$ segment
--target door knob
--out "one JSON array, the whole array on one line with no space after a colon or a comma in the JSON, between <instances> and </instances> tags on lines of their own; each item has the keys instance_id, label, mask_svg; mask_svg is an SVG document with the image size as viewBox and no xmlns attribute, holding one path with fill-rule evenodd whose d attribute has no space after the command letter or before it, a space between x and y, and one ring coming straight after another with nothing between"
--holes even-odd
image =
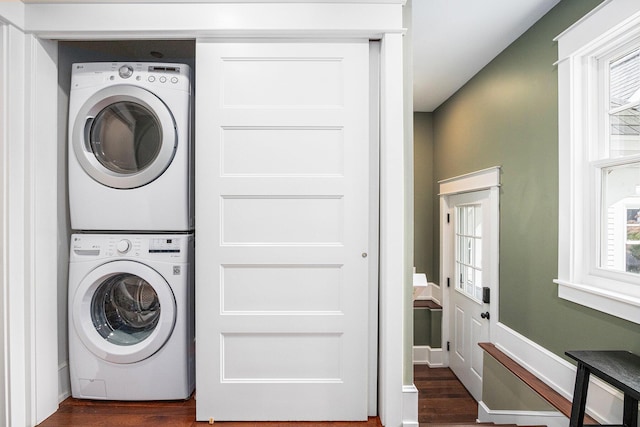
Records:
<instances>
[{"instance_id":1,"label":"door knob","mask_svg":"<svg viewBox=\"0 0 640 427\"><path fill-rule=\"evenodd\" d=\"M481 318L486 319L490 319L490 314L489 312L485 312L480 314Z\"/></svg>"}]
</instances>

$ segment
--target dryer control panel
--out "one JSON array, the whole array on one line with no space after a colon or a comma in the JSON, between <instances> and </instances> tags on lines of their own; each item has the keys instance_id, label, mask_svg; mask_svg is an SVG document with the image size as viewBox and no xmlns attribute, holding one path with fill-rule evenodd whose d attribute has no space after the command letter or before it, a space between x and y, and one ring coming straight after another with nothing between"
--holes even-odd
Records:
<instances>
[{"instance_id":1,"label":"dryer control panel","mask_svg":"<svg viewBox=\"0 0 640 427\"><path fill-rule=\"evenodd\" d=\"M103 63L76 63L72 64L71 90L107 84L131 84L156 90L162 88L185 91L190 92L190 67L185 64L163 63L129 62L107 62Z\"/></svg>"}]
</instances>

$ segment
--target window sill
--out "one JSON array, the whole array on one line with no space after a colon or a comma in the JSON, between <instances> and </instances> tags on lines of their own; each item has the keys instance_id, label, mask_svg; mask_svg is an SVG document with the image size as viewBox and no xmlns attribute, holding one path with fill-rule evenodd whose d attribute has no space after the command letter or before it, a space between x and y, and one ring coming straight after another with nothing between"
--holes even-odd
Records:
<instances>
[{"instance_id":1,"label":"window sill","mask_svg":"<svg viewBox=\"0 0 640 427\"><path fill-rule=\"evenodd\" d=\"M558 296L563 299L612 315L640 325L640 299L623 294L603 289L588 285L573 283L558 279L553 281L558 285Z\"/></svg>"}]
</instances>

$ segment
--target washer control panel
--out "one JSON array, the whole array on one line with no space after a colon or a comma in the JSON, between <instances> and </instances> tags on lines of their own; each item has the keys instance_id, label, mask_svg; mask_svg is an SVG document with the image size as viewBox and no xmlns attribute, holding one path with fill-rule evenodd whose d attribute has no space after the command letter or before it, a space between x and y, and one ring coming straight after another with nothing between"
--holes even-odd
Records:
<instances>
[{"instance_id":1,"label":"washer control panel","mask_svg":"<svg viewBox=\"0 0 640 427\"><path fill-rule=\"evenodd\" d=\"M178 259L186 255L189 242L193 239L193 235L106 235L84 234L73 234L71 240L71 257L77 260L103 258L129 258Z\"/></svg>"}]
</instances>

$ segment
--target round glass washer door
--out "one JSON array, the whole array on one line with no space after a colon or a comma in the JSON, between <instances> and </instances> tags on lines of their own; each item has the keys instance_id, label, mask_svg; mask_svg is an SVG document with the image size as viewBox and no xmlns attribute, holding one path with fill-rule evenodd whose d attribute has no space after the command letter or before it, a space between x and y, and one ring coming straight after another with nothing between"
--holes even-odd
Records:
<instances>
[{"instance_id":1,"label":"round glass washer door","mask_svg":"<svg viewBox=\"0 0 640 427\"><path fill-rule=\"evenodd\" d=\"M71 308L74 327L83 343L92 353L104 360L116 363L134 363L145 359L156 353L167 341L173 330L176 317L176 304L174 296L169 285L161 275L149 266L133 261L115 261L104 264L93 270L85 277L75 292Z\"/></svg>"},{"instance_id":2,"label":"round glass washer door","mask_svg":"<svg viewBox=\"0 0 640 427\"><path fill-rule=\"evenodd\" d=\"M176 125L171 113L164 103L152 93L139 87L127 85L117 85L102 89L90 97L79 110L74 123L72 138L73 149L81 166L88 175L103 185L119 189L127 189L141 187L155 180L167 169L174 157L177 145Z\"/></svg>"}]
</instances>

